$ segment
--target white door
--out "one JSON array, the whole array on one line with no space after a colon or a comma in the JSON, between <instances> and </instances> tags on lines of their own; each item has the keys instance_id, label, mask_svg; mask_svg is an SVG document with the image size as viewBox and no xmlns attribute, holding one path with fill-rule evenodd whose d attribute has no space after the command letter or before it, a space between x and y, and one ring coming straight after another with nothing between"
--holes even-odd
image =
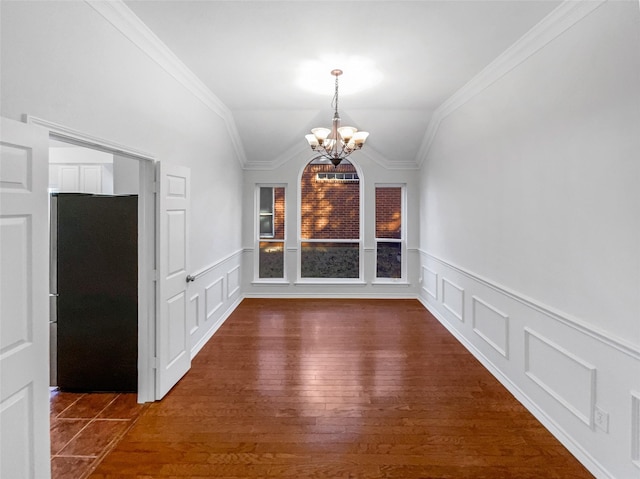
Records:
<instances>
[{"instance_id":1,"label":"white door","mask_svg":"<svg viewBox=\"0 0 640 479\"><path fill-rule=\"evenodd\" d=\"M64 165L59 167L59 178L58 180L59 190L63 192L76 192L80 191L79 172L79 166L75 165Z\"/></svg>"},{"instance_id":2,"label":"white door","mask_svg":"<svg viewBox=\"0 0 640 479\"><path fill-rule=\"evenodd\" d=\"M2 118L0 144L0 451L0 478L50 478L49 400L48 389L49 372L48 245L48 130Z\"/></svg>"},{"instance_id":3,"label":"white door","mask_svg":"<svg viewBox=\"0 0 640 479\"><path fill-rule=\"evenodd\" d=\"M80 191L84 193L89 193L98 194L102 193L102 165L80 165Z\"/></svg>"},{"instance_id":4,"label":"white door","mask_svg":"<svg viewBox=\"0 0 640 479\"><path fill-rule=\"evenodd\" d=\"M157 356L156 399L162 398L190 368L191 361L190 348L190 338L187 322L187 285L186 278L188 274L189 205L190 201L190 169L183 167L159 164L158 188L159 202L159 212L158 259L159 277L158 282L159 314L157 326Z\"/></svg>"}]
</instances>

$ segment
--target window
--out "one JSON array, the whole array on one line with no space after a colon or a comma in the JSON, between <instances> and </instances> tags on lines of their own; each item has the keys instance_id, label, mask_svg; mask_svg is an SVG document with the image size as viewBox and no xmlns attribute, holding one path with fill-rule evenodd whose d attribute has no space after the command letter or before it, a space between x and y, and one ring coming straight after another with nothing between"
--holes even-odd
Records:
<instances>
[{"instance_id":1,"label":"window","mask_svg":"<svg viewBox=\"0 0 640 479\"><path fill-rule=\"evenodd\" d=\"M403 186L377 186L375 192L375 203L376 211L375 215L376 257L376 278L398 279L403 277L403 232L402 223L403 213L402 209L403 201Z\"/></svg>"},{"instance_id":2,"label":"window","mask_svg":"<svg viewBox=\"0 0 640 479\"><path fill-rule=\"evenodd\" d=\"M346 160L336 167L329 163L321 161L312 161L306 167L301 177L300 246L300 277L320 279L359 279L361 275L360 202L360 181L355 166Z\"/></svg>"},{"instance_id":3,"label":"window","mask_svg":"<svg viewBox=\"0 0 640 479\"><path fill-rule=\"evenodd\" d=\"M357 173L337 172L328 172L324 171L316 173L316 179L320 181L324 180L327 181L354 181L358 182L359 180Z\"/></svg>"},{"instance_id":4,"label":"window","mask_svg":"<svg viewBox=\"0 0 640 479\"><path fill-rule=\"evenodd\" d=\"M257 194L258 198L258 277L262 279L284 279L284 255L285 233L285 187L259 186Z\"/></svg>"}]
</instances>

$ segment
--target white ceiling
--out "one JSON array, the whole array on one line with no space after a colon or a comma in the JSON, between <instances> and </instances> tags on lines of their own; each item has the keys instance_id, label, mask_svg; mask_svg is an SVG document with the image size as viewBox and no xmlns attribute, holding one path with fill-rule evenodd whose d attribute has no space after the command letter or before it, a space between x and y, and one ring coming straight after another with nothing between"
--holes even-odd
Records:
<instances>
[{"instance_id":1,"label":"white ceiling","mask_svg":"<svg viewBox=\"0 0 640 479\"><path fill-rule=\"evenodd\" d=\"M332 68L341 68L340 112L343 122L371 132L365 149L393 164L419 163L417 155L434 110L559 5L560 0L442 1L331 1L155 0L135 0L124 2L159 38L231 111L248 161L254 164L273 164L297 151L313 156L303 136L314 126L330 126L334 76L329 75ZM317 95L303 89L297 84L300 68L305 62L319 60L327 57L340 59L326 69L326 92ZM366 91L347 94L349 75L355 76L359 67L350 65L355 57L369 61L382 75L381 81Z\"/></svg>"}]
</instances>

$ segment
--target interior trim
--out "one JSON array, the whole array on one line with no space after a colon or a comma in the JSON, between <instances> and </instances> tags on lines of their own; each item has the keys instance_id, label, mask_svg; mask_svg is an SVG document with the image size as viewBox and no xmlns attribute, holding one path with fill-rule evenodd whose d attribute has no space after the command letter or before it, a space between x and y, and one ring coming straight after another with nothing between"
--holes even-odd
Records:
<instances>
[{"instance_id":1,"label":"interior trim","mask_svg":"<svg viewBox=\"0 0 640 479\"><path fill-rule=\"evenodd\" d=\"M555 9L468 82L435 110L417 154L415 163L421 168L428 155L440 124L445 118L491 85L588 15L608 0L596 0L584 1L566 0Z\"/></svg>"},{"instance_id":2,"label":"interior trim","mask_svg":"<svg viewBox=\"0 0 640 479\"><path fill-rule=\"evenodd\" d=\"M453 264L423 250L420 250L421 255L440 263L502 294L523 304L582 333L600 341L605 344L612 347L636 360L640 360L640 347L632 343L587 323L583 320L557 310L540 302L480 276L461 267Z\"/></svg>"}]
</instances>

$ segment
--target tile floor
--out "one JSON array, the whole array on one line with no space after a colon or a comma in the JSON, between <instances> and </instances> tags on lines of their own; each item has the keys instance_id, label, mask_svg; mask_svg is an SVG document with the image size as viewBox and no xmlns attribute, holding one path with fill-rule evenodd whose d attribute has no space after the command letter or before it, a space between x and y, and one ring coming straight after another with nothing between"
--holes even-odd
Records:
<instances>
[{"instance_id":1,"label":"tile floor","mask_svg":"<svg viewBox=\"0 0 640 479\"><path fill-rule=\"evenodd\" d=\"M51 457L52 479L82 479L91 472L107 452L111 450L140 415L146 405L137 404L137 393L77 393L61 392L57 388L50 391L51 439Z\"/></svg>"}]
</instances>

